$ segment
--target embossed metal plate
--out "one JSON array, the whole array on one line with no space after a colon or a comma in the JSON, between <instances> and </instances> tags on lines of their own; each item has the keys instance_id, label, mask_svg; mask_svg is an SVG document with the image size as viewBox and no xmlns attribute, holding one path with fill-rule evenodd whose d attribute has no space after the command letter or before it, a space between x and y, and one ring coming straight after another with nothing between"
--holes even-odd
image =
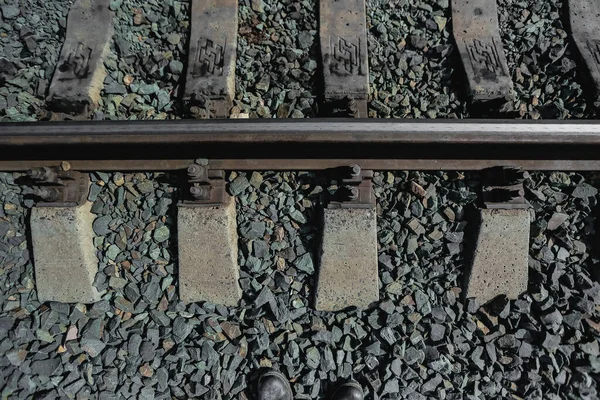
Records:
<instances>
[{"instance_id":1,"label":"embossed metal plate","mask_svg":"<svg viewBox=\"0 0 600 400\"><path fill-rule=\"evenodd\" d=\"M568 3L570 23L573 40L579 52L591 79L593 83L595 106L600 108L600 12L600 3L596 0L569 0Z\"/></svg>"},{"instance_id":2,"label":"embossed metal plate","mask_svg":"<svg viewBox=\"0 0 600 400\"><path fill-rule=\"evenodd\" d=\"M365 0L320 0L320 40L324 79L324 96L326 101L346 101L351 116L367 118L367 100L369 88L369 77L367 51L366 18Z\"/></svg>"},{"instance_id":3,"label":"embossed metal plate","mask_svg":"<svg viewBox=\"0 0 600 400\"><path fill-rule=\"evenodd\" d=\"M208 109L213 117L227 117L232 104L235 87L235 71L238 23L238 0L192 0L191 27L189 51L184 99L194 105Z\"/></svg>"},{"instance_id":4,"label":"embossed metal plate","mask_svg":"<svg viewBox=\"0 0 600 400\"><path fill-rule=\"evenodd\" d=\"M113 32L113 13L109 10L110 0L77 0L71 7L68 15L66 37L49 90L49 107L55 110L79 114L90 110L98 104L106 72L104 67L103 60L109 50L109 45Z\"/></svg>"},{"instance_id":5,"label":"embossed metal plate","mask_svg":"<svg viewBox=\"0 0 600 400\"><path fill-rule=\"evenodd\" d=\"M496 0L452 0L453 33L466 75L470 97L475 101L487 101L496 99L505 98L512 92L513 86L501 40L497 12Z\"/></svg>"}]
</instances>

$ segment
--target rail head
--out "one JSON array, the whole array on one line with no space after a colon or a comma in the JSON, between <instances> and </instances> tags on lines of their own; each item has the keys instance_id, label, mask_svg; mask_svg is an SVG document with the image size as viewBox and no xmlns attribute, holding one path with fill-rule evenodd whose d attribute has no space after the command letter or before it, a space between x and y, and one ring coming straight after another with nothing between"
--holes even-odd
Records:
<instances>
[{"instance_id":1,"label":"rail head","mask_svg":"<svg viewBox=\"0 0 600 400\"><path fill-rule=\"evenodd\" d=\"M152 121L100 121L5 123L0 125L0 146L95 144L140 144L229 143L306 143L429 144L562 144L593 145L600 144L600 121L547 121L483 120L376 120L370 119L250 120L192 120Z\"/></svg>"},{"instance_id":2,"label":"rail head","mask_svg":"<svg viewBox=\"0 0 600 400\"><path fill-rule=\"evenodd\" d=\"M370 169L478 169L498 165L520 166L532 170L600 170L600 121L440 120L399 120L339 119L272 120L233 120L107 121L8 123L0 125L0 170L20 170L67 161L79 170L168 170L181 169L197 158L205 158L220 164L220 169L321 169L355 162Z\"/></svg>"}]
</instances>

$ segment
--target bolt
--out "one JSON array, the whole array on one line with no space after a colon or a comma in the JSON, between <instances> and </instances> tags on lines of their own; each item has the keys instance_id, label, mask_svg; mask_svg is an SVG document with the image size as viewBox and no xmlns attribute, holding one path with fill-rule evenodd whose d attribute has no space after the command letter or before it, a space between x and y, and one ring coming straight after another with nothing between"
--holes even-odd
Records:
<instances>
[{"instance_id":1,"label":"bolt","mask_svg":"<svg viewBox=\"0 0 600 400\"><path fill-rule=\"evenodd\" d=\"M356 100L352 98L348 97L346 97L347 101L347 108L348 116L350 117L357 118L359 113L358 110L358 104Z\"/></svg>"},{"instance_id":2,"label":"bolt","mask_svg":"<svg viewBox=\"0 0 600 400\"><path fill-rule=\"evenodd\" d=\"M201 166L197 164L192 164L188 167L187 171L189 179L199 179L203 176L205 171L204 167Z\"/></svg>"},{"instance_id":3,"label":"bolt","mask_svg":"<svg viewBox=\"0 0 600 400\"><path fill-rule=\"evenodd\" d=\"M195 200L206 200L210 198L210 188L209 188L202 186L193 186L191 187L190 188L190 193Z\"/></svg>"},{"instance_id":4,"label":"bolt","mask_svg":"<svg viewBox=\"0 0 600 400\"><path fill-rule=\"evenodd\" d=\"M43 182L57 182L58 176L55 171L48 167L41 167L39 168L34 168L27 171L27 174L31 179L36 180Z\"/></svg>"},{"instance_id":5,"label":"bolt","mask_svg":"<svg viewBox=\"0 0 600 400\"><path fill-rule=\"evenodd\" d=\"M352 165L349 165L350 174L352 178L358 177L361 173L361 169L359 165L355 164L350 164Z\"/></svg>"},{"instance_id":6,"label":"bolt","mask_svg":"<svg viewBox=\"0 0 600 400\"><path fill-rule=\"evenodd\" d=\"M204 107L193 106L190 108L190 112L195 119L209 119L210 115L210 113L209 109Z\"/></svg>"},{"instance_id":7,"label":"bolt","mask_svg":"<svg viewBox=\"0 0 600 400\"><path fill-rule=\"evenodd\" d=\"M59 189L55 188L41 187L37 187L32 190L31 194L42 199L44 201L51 202L60 200L60 193Z\"/></svg>"},{"instance_id":8,"label":"bolt","mask_svg":"<svg viewBox=\"0 0 600 400\"><path fill-rule=\"evenodd\" d=\"M347 199L351 201L357 200L359 197L360 193L358 188L357 187L349 186L345 186L345 189L347 193Z\"/></svg>"}]
</instances>

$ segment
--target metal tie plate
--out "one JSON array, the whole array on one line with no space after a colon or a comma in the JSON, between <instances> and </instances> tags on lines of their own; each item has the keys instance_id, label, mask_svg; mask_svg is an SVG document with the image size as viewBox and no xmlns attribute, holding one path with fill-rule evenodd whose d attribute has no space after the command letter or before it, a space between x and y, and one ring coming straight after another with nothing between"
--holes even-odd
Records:
<instances>
[{"instance_id":1,"label":"metal tie plate","mask_svg":"<svg viewBox=\"0 0 600 400\"><path fill-rule=\"evenodd\" d=\"M596 107L600 107L600 32L598 24L600 20L600 3L596 0L568 0L569 17L573 40L580 54L590 78L594 87L594 99Z\"/></svg>"},{"instance_id":2,"label":"metal tie plate","mask_svg":"<svg viewBox=\"0 0 600 400\"><path fill-rule=\"evenodd\" d=\"M324 94L326 102L347 102L343 107L347 107L350 116L362 118L367 118L367 102L369 87L369 76L367 52L366 9L364 0L320 0L320 40L325 89Z\"/></svg>"},{"instance_id":3,"label":"metal tie plate","mask_svg":"<svg viewBox=\"0 0 600 400\"><path fill-rule=\"evenodd\" d=\"M85 114L98 105L106 72L102 61L109 51L109 45L113 32L113 13L109 10L110 0L78 0L71 6L68 17L66 37L49 90L49 105L54 110L77 114Z\"/></svg>"},{"instance_id":4,"label":"metal tie plate","mask_svg":"<svg viewBox=\"0 0 600 400\"><path fill-rule=\"evenodd\" d=\"M513 86L500 36L496 0L452 0L453 35L465 70L470 98L476 102L506 98L513 92Z\"/></svg>"},{"instance_id":5,"label":"metal tie plate","mask_svg":"<svg viewBox=\"0 0 600 400\"><path fill-rule=\"evenodd\" d=\"M227 117L232 106L235 88L235 73L238 21L238 0L193 0L191 8L191 26L189 50L184 100L189 101L192 108L192 113L199 118L215 117L220 118Z\"/></svg>"}]
</instances>

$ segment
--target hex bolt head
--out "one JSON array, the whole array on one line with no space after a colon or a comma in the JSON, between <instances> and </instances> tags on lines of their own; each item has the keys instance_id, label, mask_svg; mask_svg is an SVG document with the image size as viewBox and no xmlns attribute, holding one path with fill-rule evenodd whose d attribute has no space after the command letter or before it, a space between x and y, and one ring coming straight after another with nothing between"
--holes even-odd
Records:
<instances>
[{"instance_id":1,"label":"hex bolt head","mask_svg":"<svg viewBox=\"0 0 600 400\"><path fill-rule=\"evenodd\" d=\"M345 186L345 188L347 192L347 198L352 201L357 200L359 197L360 193L358 188L357 187L349 186Z\"/></svg>"},{"instance_id":2,"label":"hex bolt head","mask_svg":"<svg viewBox=\"0 0 600 400\"><path fill-rule=\"evenodd\" d=\"M357 118L358 116L358 104L356 100L352 98L346 97L347 101L347 108L348 116L350 117Z\"/></svg>"},{"instance_id":3,"label":"hex bolt head","mask_svg":"<svg viewBox=\"0 0 600 400\"><path fill-rule=\"evenodd\" d=\"M48 167L42 167L38 168L34 168L27 171L27 174L31 179L44 182L56 182L58 177L55 171Z\"/></svg>"},{"instance_id":4,"label":"hex bolt head","mask_svg":"<svg viewBox=\"0 0 600 400\"><path fill-rule=\"evenodd\" d=\"M58 188L41 187L37 187L32 190L32 194L37 197L38 197L44 201L49 202L54 202L60 200L60 192Z\"/></svg>"},{"instance_id":5,"label":"hex bolt head","mask_svg":"<svg viewBox=\"0 0 600 400\"><path fill-rule=\"evenodd\" d=\"M190 193L195 200L206 200L210 198L210 189L206 187L202 186L193 186L191 187L190 188Z\"/></svg>"},{"instance_id":6,"label":"hex bolt head","mask_svg":"<svg viewBox=\"0 0 600 400\"><path fill-rule=\"evenodd\" d=\"M187 171L189 179L199 179L202 175L204 171L203 167L197 164L192 164L188 167Z\"/></svg>"},{"instance_id":7,"label":"hex bolt head","mask_svg":"<svg viewBox=\"0 0 600 400\"><path fill-rule=\"evenodd\" d=\"M350 166L349 164L350 173L352 177L357 177L360 175L361 171L361 169L359 165L355 164L351 164Z\"/></svg>"}]
</instances>

